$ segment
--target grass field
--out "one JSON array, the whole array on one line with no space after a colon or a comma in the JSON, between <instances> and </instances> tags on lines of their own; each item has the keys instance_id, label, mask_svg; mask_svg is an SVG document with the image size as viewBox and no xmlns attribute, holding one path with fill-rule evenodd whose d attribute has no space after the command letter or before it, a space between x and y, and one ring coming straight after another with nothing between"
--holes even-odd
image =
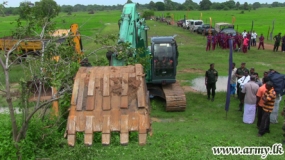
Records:
<instances>
[{"instance_id":1,"label":"grass field","mask_svg":"<svg viewBox=\"0 0 285 160\"><path fill-rule=\"evenodd\" d=\"M279 123L271 126L271 133L261 138L257 137L256 124L248 125L242 123L242 113L237 111L238 107L238 101L234 98L231 99L230 109L226 117L226 113L224 109L226 92L218 92L214 102L207 101L204 93L196 92L186 92L187 102L187 108L185 112L165 112L162 106L163 101L156 99L151 101L152 106L151 115L156 120L152 124L154 135L148 138L147 145L142 147L137 144L138 140L136 134L132 135L129 146L119 146L119 135L116 133L112 134L111 145L105 148L101 144L100 135L96 134L93 147L85 147L82 143L83 139L82 135L78 135L77 143L75 147L71 148L66 145L66 139L62 139L63 131L48 134L44 137L38 133L45 133L48 128L42 128L35 119L31 124L31 129L27 134L35 139L23 143L23 148L29 159L41 158L62 159L163 159L171 160L196 159L233 159L256 160L261 159L260 156L214 156L210 147L219 146L270 146L276 143L280 143L283 139L281 130L283 118L279 116ZM149 38L153 36L162 36L177 35L176 39L179 46L179 61L177 78L185 86L190 86L193 79L199 77L203 77L205 72L209 67L209 63L215 63L215 67L218 71L220 76L227 76L228 66L228 57L229 51L220 49L213 51L205 52L206 39L202 36L182 29L175 26L169 26L163 23L152 21L147 21L149 28ZM72 23L77 23L81 26L80 31L82 35L91 36L97 33L104 35L112 33L117 35L118 31L117 20L121 12L98 12L93 18L89 19L91 15L79 13L74 16L69 16L61 15L57 20L60 28L67 28ZM268 69L273 68L281 73L285 73L285 69L283 64L285 59L284 53L267 50L259 50L253 48L246 54L239 52L233 53L233 59L238 65L242 62L246 62L248 68L254 67L259 74ZM8 117L4 115L0 115L0 138L11 136ZM93 44L91 40L86 39L83 43L86 52L96 49L96 45ZM0 152L3 155L9 155L9 144L4 148L6 143L13 144L6 142L0 145ZM13 68L13 75L16 75L14 81L21 76L20 72L20 68ZM285 156L272 156L266 158L270 160L283 160ZM237 11L219 11L215 11L216 15L230 14ZM236 24L246 24L251 22L240 21L237 15L237 19ZM61 18L67 21L60 26ZM247 15L255 13L255 10L244 14ZM101 52L97 54L103 57L105 52ZM206 17L207 13L203 11L203 16ZM283 108L284 102L279 105ZM229 16L229 23L231 20L231 16ZM196 13L200 15L198 11Z\"/></svg>"}]
</instances>

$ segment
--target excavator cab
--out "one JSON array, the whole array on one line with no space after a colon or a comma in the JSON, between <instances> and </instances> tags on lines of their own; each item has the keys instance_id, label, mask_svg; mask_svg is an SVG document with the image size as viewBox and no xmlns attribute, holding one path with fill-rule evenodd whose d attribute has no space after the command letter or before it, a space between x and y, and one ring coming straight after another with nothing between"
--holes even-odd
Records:
<instances>
[{"instance_id":1,"label":"excavator cab","mask_svg":"<svg viewBox=\"0 0 285 160\"><path fill-rule=\"evenodd\" d=\"M151 50L153 59L152 60L152 83L164 84L175 83L177 61L177 48L176 43L173 39L173 37L156 37L152 38L152 43Z\"/></svg>"}]
</instances>

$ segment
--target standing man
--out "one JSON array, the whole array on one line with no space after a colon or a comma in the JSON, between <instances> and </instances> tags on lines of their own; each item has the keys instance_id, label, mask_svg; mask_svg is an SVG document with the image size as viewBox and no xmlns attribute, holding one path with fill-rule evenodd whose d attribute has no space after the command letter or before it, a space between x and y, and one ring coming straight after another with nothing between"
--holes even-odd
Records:
<instances>
[{"instance_id":1,"label":"standing man","mask_svg":"<svg viewBox=\"0 0 285 160\"><path fill-rule=\"evenodd\" d=\"M236 73L237 68L235 67L235 63L232 63L232 71L230 83L230 91L231 95L233 95L234 97L236 89L236 84L237 80Z\"/></svg>"},{"instance_id":2,"label":"standing man","mask_svg":"<svg viewBox=\"0 0 285 160\"><path fill-rule=\"evenodd\" d=\"M248 48L249 40L246 36L243 41L243 49L242 47L243 53L246 53Z\"/></svg>"},{"instance_id":3,"label":"standing man","mask_svg":"<svg viewBox=\"0 0 285 160\"><path fill-rule=\"evenodd\" d=\"M252 34L251 33L252 39L252 46L256 46L256 42L257 34L254 30Z\"/></svg>"},{"instance_id":4,"label":"standing man","mask_svg":"<svg viewBox=\"0 0 285 160\"><path fill-rule=\"evenodd\" d=\"M210 33L209 34L207 37L207 42L206 51L211 50L212 37Z\"/></svg>"},{"instance_id":5,"label":"standing man","mask_svg":"<svg viewBox=\"0 0 285 160\"><path fill-rule=\"evenodd\" d=\"M242 98L244 102L244 109L243 118L243 122L247 124L251 124L254 122L256 109L256 94L259 88L259 86L255 83L256 77L253 75L250 76L250 81L244 85L244 86L241 92L242 92L242 97L245 97L243 98Z\"/></svg>"},{"instance_id":6,"label":"standing man","mask_svg":"<svg viewBox=\"0 0 285 160\"><path fill-rule=\"evenodd\" d=\"M276 96L276 94L273 88L273 83L270 81L269 80L266 84L266 90L262 98L263 98L264 102L263 113L261 123L259 128L258 137L260 137L264 135L266 133L270 133L270 115L273 109Z\"/></svg>"},{"instance_id":7,"label":"standing man","mask_svg":"<svg viewBox=\"0 0 285 160\"><path fill-rule=\"evenodd\" d=\"M242 77L244 76L245 72L245 71L249 72L247 68L245 68L246 63L242 62L244 63L241 63L241 67L236 70L236 73L235 73L238 80ZM237 83L237 94L239 99L240 92L241 90L240 89L240 85L241 84Z\"/></svg>"},{"instance_id":8,"label":"standing man","mask_svg":"<svg viewBox=\"0 0 285 160\"><path fill-rule=\"evenodd\" d=\"M245 29L243 33L242 31L242 38L245 38L247 34L246 30Z\"/></svg>"},{"instance_id":9,"label":"standing man","mask_svg":"<svg viewBox=\"0 0 285 160\"><path fill-rule=\"evenodd\" d=\"M261 45L264 51L264 37L262 33L261 36L259 38L259 42L258 51L260 48Z\"/></svg>"},{"instance_id":10,"label":"standing man","mask_svg":"<svg viewBox=\"0 0 285 160\"><path fill-rule=\"evenodd\" d=\"M249 82L250 80L250 76L248 75L248 71L245 71L244 74L244 76L239 79L238 82L240 86L240 91L239 95L240 93L239 98L240 101L239 106L239 111L242 111L243 103L244 103L243 98L244 98L241 91L242 91L243 88L245 84Z\"/></svg>"},{"instance_id":11,"label":"standing man","mask_svg":"<svg viewBox=\"0 0 285 160\"><path fill-rule=\"evenodd\" d=\"M264 102L263 98L262 98L266 90L266 84L269 80L268 76L267 78L266 76L263 80L263 84L258 90L256 95L257 101L256 100L257 111L257 128L259 129L260 126L263 113Z\"/></svg>"},{"instance_id":12,"label":"standing man","mask_svg":"<svg viewBox=\"0 0 285 160\"><path fill-rule=\"evenodd\" d=\"M211 101L214 101L215 94L216 84L218 77L218 73L214 68L214 64L212 64L214 63L210 64L210 68L207 72L206 70L205 77L205 83L207 90L208 101L209 99L210 101L210 93L211 93L210 91L212 90L212 97Z\"/></svg>"},{"instance_id":13,"label":"standing man","mask_svg":"<svg viewBox=\"0 0 285 160\"><path fill-rule=\"evenodd\" d=\"M249 75L254 75L255 73L255 69L253 67L251 68L250 69Z\"/></svg>"},{"instance_id":14,"label":"standing man","mask_svg":"<svg viewBox=\"0 0 285 160\"><path fill-rule=\"evenodd\" d=\"M277 52L280 44L281 38L281 33L279 33L279 34L274 36L274 38L273 38L275 42L274 41L274 46L273 51L276 52Z\"/></svg>"}]
</instances>

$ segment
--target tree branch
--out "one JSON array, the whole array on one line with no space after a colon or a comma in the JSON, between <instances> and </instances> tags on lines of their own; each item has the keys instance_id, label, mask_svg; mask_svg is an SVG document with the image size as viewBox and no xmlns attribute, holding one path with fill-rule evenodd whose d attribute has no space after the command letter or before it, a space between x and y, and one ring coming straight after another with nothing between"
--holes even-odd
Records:
<instances>
[{"instance_id":1,"label":"tree branch","mask_svg":"<svg viewBox=\"0 0 285 160\"><path fill-rule=\"evenodd\" d=\"M4 90L0 89L1 92L8 93Z\"/></svg>"}]
</instances>

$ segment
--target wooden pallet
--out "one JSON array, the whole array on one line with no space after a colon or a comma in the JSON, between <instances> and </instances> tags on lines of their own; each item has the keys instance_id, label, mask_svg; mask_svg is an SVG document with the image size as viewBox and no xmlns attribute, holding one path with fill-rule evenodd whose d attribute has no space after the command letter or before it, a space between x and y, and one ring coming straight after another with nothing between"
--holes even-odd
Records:
<instances>
[{"instance_id":1,"label":"wooden pallet","mask_svg":"<svg viewBox=\"0 0 285 160\"><path fill-rule=\"evenodd\" d=\"M102 132L102 145L109 145L110 143L111 132L116 131L120 132L120 143L124 145L129 143L129 132L133 131L137 131L139 136L139 144L142 145L146 144L147 134L151 129L151 125L149 112L150 108L149 101L142 65L138 64L134 66L129 66L113 67L109 66L103 67L81 67L77 73L74 84L69 115L67 125L67 137L68 145L73 146L75 145L76 137L76 132L84 132L84 143L87 145L92 145L93 141L94 132Z\"/></svg>"}]
</instances>

